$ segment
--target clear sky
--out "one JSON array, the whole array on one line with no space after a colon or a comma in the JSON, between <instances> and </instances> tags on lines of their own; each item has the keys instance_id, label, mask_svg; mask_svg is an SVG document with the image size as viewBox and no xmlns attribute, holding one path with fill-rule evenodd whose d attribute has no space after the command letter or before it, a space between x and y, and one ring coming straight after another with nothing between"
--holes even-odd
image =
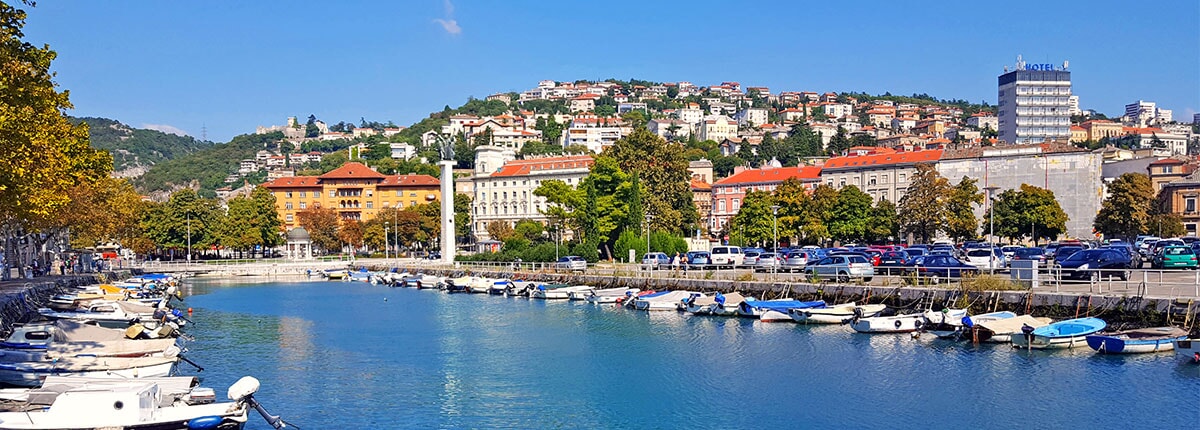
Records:
<instances>
[{"instance_id":1,"label":"clear sky","mask_svg":"<svg viewBox=\"0 0 1200 430\"><path fill-rule=\"evenodd\" d=\"M71 92L76 115L110 117L135 126L173 127L198 137L205 125L210 140L223 141L261 125L283 124L285 117L315 115L326 122L370 120L408 125L447 105L458 106L468 98L535 87L538 80L629 78L710 85L729 80L779 91L859 91L900 94L927 93L937 97L996 103L996 77L1021 54L1028 63L1070 63L1074 88L1083 108L1120 116L1126 103L1147 99L1173 111L1177 120L1188 121L1200 108L1200 2L1193 0L1138 2L1097 1L911 2L873 1L847 2L586 1L402 0L314 2L206 1L146 2L39 1L27 20L26 40L58 50L56 82Z\"/></svg>"}]
</instances>

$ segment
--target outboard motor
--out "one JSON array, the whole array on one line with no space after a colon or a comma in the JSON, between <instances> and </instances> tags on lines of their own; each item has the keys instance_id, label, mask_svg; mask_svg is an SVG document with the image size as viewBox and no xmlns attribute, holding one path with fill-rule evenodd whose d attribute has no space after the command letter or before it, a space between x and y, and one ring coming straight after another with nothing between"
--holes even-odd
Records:
<instances>
[{"instance_id":1,"label":"outboard motor","mask_svg":"<svg viewBox=\"0 0 1200 430\"><path fill-rule=\"evenodd\" d=\"M269 414L262 405L253 398L253 394L259 389L260 383L257 379L250 376L245 376L229 387L228 394L229 399L239 403L243 402L252 407L262 416L267 423L277 430L287 427L289 424L279 417Z\"/></svg>"}]
</instances>

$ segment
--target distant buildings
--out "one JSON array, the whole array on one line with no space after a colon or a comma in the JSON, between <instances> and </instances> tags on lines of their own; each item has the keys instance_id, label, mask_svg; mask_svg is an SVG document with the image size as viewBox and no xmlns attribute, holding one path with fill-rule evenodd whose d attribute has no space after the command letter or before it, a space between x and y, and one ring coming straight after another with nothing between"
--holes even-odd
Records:
<instances>
[{"instance_id":1,"label":"distant buildings","mask_svg":"<svg viewBox=\"0 0 1200 430\"><path fill-rule=\"evenodd\" d=\"M276 198L276 208L285 228L289 230L299 225L298 213L312 207L335 208L342 220L368 220L374 217L380 209L392 207L405 207L437 201L440 197L440 183L438 179L428 175L383 175L360 163L349 162L338 168L320 176L303 176L281 177L265 183L261 186L269 189Z\"/></svg>"},{"instance_id":2,"label":"distant buildings","mask_svg":"<svg viewBox=\"0 0 1200 430\"><path fill-rule=\"evenodd\" d=\"M1035 64L1027 65L1019 60L1015 70L1001 74L998 79L999 90L998 95L998 125L999 139L1005 142L1019 144L1039 143L1049 140L1067 141L1070 137L1070 119L1071 73L1064 69L1060 70L1049 64Z\"/></svg>"},{"instance_id":3,"label":"distant buildings","mask_svg":"<svg viewBox=\"0 0 1200 430\"><path fill-rule=\"evenodd\" d=\"M1131 125L1138 127L1146 127L1149 125L1167 123L1173 121L1173 115L1171 110L1158 108L1154 102L1139 101L1125 105L1125 116Z\"/></svg>"},{"instance_id":4,"label":"distant buildings","mask_svg":"<svg viewBox=\"0 0 1200 430\"><path fill-rule=\"evenodd\" d=\"M871 196L873 201L887 200L896 203L902 198L908 187L918 164L926 163L930 164L937 163L944 151L938 150L925 150L906 152L899 152L888 148L856 147L849 150L846 156L834 157L826 161L820 171L820 181L837 189L849 186L854 186Z\"/></svg>"},{"instance_id":5,"label":"distant buildings","mask_svg":"<svg viewBox=\"0 0 1200 430\"><path fill-rule=\"evenodd\" d=\"M812 166L794 167L749 169L744 169L737 171L732 175L718 181L712 185L712 214L709 220L709 230L713 232L721 231L738 212L747 193L753 191L761 191L772 192L784 181L791 178L795 178L801 181L806 189L812 190L820 181L821 168Z\"/></svg>"},{"instance_id":6,"label":"distant buildings","mask_svg":"<svg viewBox=\"0 0 1200 430\"><path fill-rule=\"evenodd\" d=\"M698 139L702 141L709 140L719 142L731 137L737 137L738 129L738 123L728 117L721 115L711 115L704 118L698 127Z\"/></svg>"},{"instance_id":7,"label":"distant buildings","mask_svg":"<svg viewBox=\"0 0 1200 430\"><path fill-rule=\"evenodd\" d=\"M533 196L533 192L545 181L558 180L575 188L588 173L594 161L590 155L573 155L519 160L508 159L498 166L495 165L504 158L488 157L488 161L478 162L474 178L474 194L472 202L472 233L478 242L491 239L486 226L493 222L504 222L514 225L518 221L528 219L548 224L549 220L543 212L548 208L544 197Z\"/></svg>"}]
</instances>

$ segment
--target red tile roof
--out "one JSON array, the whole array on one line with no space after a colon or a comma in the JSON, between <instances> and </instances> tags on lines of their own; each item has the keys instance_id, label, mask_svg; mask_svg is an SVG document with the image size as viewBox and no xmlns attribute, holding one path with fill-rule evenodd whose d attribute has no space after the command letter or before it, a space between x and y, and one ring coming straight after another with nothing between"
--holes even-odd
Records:
<instances>
[{"instance_id":1,"label":"red tile roof","mask_svg":"<svg viewBox=\"0 0 1200 430\"><path fill-rule=\"evenodd\" d=\"M295 176L291 177L283 177L272 180L262 184L261 186L270 189L297 188L321 188L318 177L314 176Z\"/></svg>"},{"instance_id":2,"label":"red tile roof","mask_svg":"<svg viewBox=\"0 0 1200 430\"><path fill-rule=\"evenodd\" d=\"M713 184L714 187L720 186L746 184L769 183L779 183L790 178L797 178L803 180L818 180L821 172L821 167L809 166L803 166L801 167L790 167L767 169L749 169L720 180Z\"/></svg>"},{"instance_id":3,"label":"red tile roof","mask_svg":"<svg viewBox=\"0 0 1200 430\"><path fill-rule=\"evenodd\" d=\"M1158 160L1149 164L1151 166L1168 165L1181 165L1186 163L1182 160L1171 158L1166 158L1164 159Z\"/></svg>"},{"instance_id":4,"label":"red tile roof","mask_svg":"<svg viewBox=\"0 0 1200 430\"><path fill-rule=\"evenodd\" d=\"M711 191L712 187L712 184L709 184L701 180L696 179L692 179L690 182L691 189L694 191Z\"/></svg>"},{"instance_id":5,"label":"red tile roof","mask_svg":"<svg viewBox=\"0 0 1200 430\"><path fill-rule=\"evenodd\" d=\"M340 167L334 170L319 176L320 179L384 179L386 175L383 175L358 162L347 162Z\"/></svg>"},{"instance_id":6,"label":"red tile roof","mask_svg":"<svg viewBox=\"0 0 1200 430\"><path fill-rule=\"evenodd\" d=\"M834 157L825 162L824 169L834 169L851 168L884 165L935 162L940 159L943 151L939 150L925 150L921 151L897 152L899 153L855 156Z\"/></svg>"},{"instance_id":7,"label":"red tile roof","mask_svg":"<svg viewBox=\"0 0 1200 430\"><path fill-rule=\"evenodd\" d=\"M410 175L405 175L387 176L379 185L379 187L422 186L440 186L439 179L429 175L419 174L414 174Z\"/></svg>"},{"instance_id":8,"label":"red tile roof","mask_svg":"<svg viewBox=\"0 0 1200 430\"><path fill-rule=\"evenodd\" d=\"M505 163L498 171L491 174L490 177L524 176L536 171L584 168L590 168L594 163L594 159L588 155L550 157L524 160L515 160Z\"/></svg>"}]
</instances>

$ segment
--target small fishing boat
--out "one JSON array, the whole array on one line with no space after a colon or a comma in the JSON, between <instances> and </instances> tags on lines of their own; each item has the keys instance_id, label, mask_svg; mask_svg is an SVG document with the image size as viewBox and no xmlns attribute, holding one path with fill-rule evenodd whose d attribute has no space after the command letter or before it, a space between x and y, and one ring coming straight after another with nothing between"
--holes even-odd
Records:
<instances>
[{"instance_id":1,"label":"small fishing boat","mask_svg":"<svg viewBox=\"0 0 1200 430\"><path fill-rule=\"evenodd\" d=\"M586 292L594 289L589 286L573 286L549 284L539 285L539 286L530 292L530 297L534 299L549 300L565 300L569 299L572 292Z\"/></svg>"},{"instance_id":2,"label":"small fishing boat","mask_svg":"<svg viewBox=\"0 0 1200 430\"><path fill-rule=\"evenodd\" d=\"M730 302L737 302L740 304L744 299L740 294L736 292L725 294L719 292L713 295L702 295L694 296L684 303L685 307L685 311L694 315L709 315L713 314L713 310L720 305Z\"/></svg>"},{"instance_id":3,"label":"small fishing boat","mask_svg":"<svg viewBox=\"0 0 1200 430\"><path fill-rule=\"evenodd\" d=\"M587 299L587 297L591 295L594 290L594 287L588 287L585 289L581 289L568 292L568 299L572 301L583 301Z\"/></svg>"},{"instance_id":4,"label":"small fishing boat","mask_svg":"<svg viewBox=\"0 0 1200 430\"><path fill-rule=\"evenodd\" d=\"M1018 336L1022 335L1022 327L1040 328L1048 325L1054 321L1046 317L1033 317L1029 315L1020 315L1010 318L998 319L976 322L976 318L970 317L964 323L971 332L972 339L976 342L999 343L1010 343L1014 335Z\"/></svg>"},{"instance_id":5,"label":"small fishing boat","mask_svg":"<svg viewBox=\"0 0 1200 430\"><path fill-rule=\"evenodd\" d=\"M322 272L323 277L329 280L346 280L349 276L349 269L327 269Z\"/></svg>"},{"instance_id":6,"label":"small fishing boat","mask_svg":"<svg viewBox=\"0 0 1200 430\"><path fill-rule=\"evenodd\" d=\"M1102 330L1107 326L1106 322L1098 318L1088 317L1062 321L1050 324L1046 326L1029 329L1023 329L1021 334L1012 335L1012 342L1014 346L1021 348L1048 349L1067 349L1087 345L1086 337Z\"/></svg>"},{"instance_id":7,"label":"small fishing boat","mask_svg":"<svg viewBox=\"0 0 1200 430\"><path fill-rule=\"evenodd\" d=\"M967 309L954 309L946 308L940 311L926 310L923 314L926 320L922 325L921 330L935 335L940 338L948 338L957 336L962 331L963 325L962 319L967 316Z\"/></svg>"},{"instance_id":8,"label":"small fishing boat","mask_svg":"<svg viewBox=\"0 0 1200 430\"><path fill-rule=\"evenodd\" d=\"M1194 363L1200 363L1200 338L1190 338L1188 339L1181 339L1173 341L1176 357L1179 358L1186 359Z\"/></svg>"},{"instance_id":9,"label":"small fishing boat","mask_svg":"<svg viewBox=\"0 0 1200 430\"><path fill-rule=\"evenodd\" d=\"M28 429L33 430L110 428L133 429L173 429L184 430L207 429L242 429L247 421L249 409L255 409L273 428L283 428L282 420L269 414L253 397L260 383L252 377L244 377L229 388L230 403L217 403L212 389L194 389L178 399L164 395L162 383L148 380L126 380L92 381L67 385L56 385L62 392L40 391L29 395L48 397L52 403L47 408L17 412L0 412L0 429Z\"/></svg>"},{"instance_id":10,"label":"small fishing boat","mask_svg":"<svg viewBox=\"0 0 1200 430\"><path fill-rule=\"evenodd\" d=\"M739 310L743 302L757 300L753 297L746 297L736 292L719 296L714 296L715 304L710 311L710 315L719 316L734 316L739 315Z\"/></svg>"},{"instance_id":11,"label":"small fishing boat","mask_svg":"<svg viewBox=\"0 0 1200 430\"><path fill-rule=\"evenodd\" d=\"M634 308L638 310L648 311L677 310L680 303L697 293L689 291L677 290L679 291L664 291L664 292L640 297L633 300Z\"/></svg>"},{"instance_id":12,"label":"small fishing boat","mask_svg":"<svg viewBox=\"0 0 1200 430\"><path fill-rule=\"evenodd\" d=\"M898 333L913 332L921 328L926 319L923 313L915 313L903 315L854 318L850 323L851 327L856 331L862 333Z\"/></svg>"},{"instance_id":13,"label":"small fishing boat","mask_svg":"<svg viewBox=\"0 0 1200 430\"><path fill-rule=\"evenodd\" d=\"M33 387L41 384L43 378L50 375L69 376L90 376L128 378L169 376L179 359L177 347L173 355L160 357L137 357L133 358L81 356L77 357L60 357L51 361L39 362L22 361L14 362L0 362L0 383L24 387Z\"/></svg>"},{"instance_id":14,"label":"small fishing boat","mask_svg":"<svg viewBox=\"0 0 1200 430\"><path fill-rule=\"evenodd\" d=\"M498 282L504 283L508 280L502 279L478 278L468 284L468 292L475 294L487 294L490 289Z\"/></svg>"},{"instance_id":15,"label":"small fishing boat","mask_svg":"<svg viewBox=\"0 0 1200 430\"><path fill-rule=\"evenodd\" d=\"M794 309L800 310L807 309L817 309L826 307L826 303L822 300L814 301L795 301L793 300L791 304L786 301L745 301L739 308L739 315L747 311L743 310L748 307L753 307L757 308L758 318L760 322L795 322L790 315L790 311Z\"/></svg>"},{"instance_id":16,"label":"small fishing boat","mask_svg":"<svg viewBox=\"0 0 1200 430\"><path fill-rule=\"evenodd\" d=\"M1103 333L1086 336L1087 345L1101 354L1123 354L1146 353L1170 351L1174 349L1174 341L1186 339L1188 335L1188 331L1175 327L1154 327L1121 331L1113 333Z\"/></svg>"},{"instance_id":17,"label":"small fishing boat","mask_svg":"<svg viewBox=\"0 0 1200 430\"><path fill-rule=\"evenodd\" d=\"M627 297L633 296L639 293L639 290L632 288L613 288L609 289L593 290L587 294L585 300L590 303L596 304L615 303Z\"/></svg>"},{"instance_id":18,"label":"small fishing boat","mask_svg":"<svg viewBox=\"0 0 1200 430\"><path fill-rule=\"evenodd\" d=\"M795 322L804 323L843 324L849 322L856 317L861 318L875 317L887 307L882 304L874 304L858 305L854 302L841 304L822 308L792 309L787 313Z\"/></svg>"},{"instance_id":19,"label":"small fishing boat","mask_svg":"<svg viewBox=\"0 0 1200 430\"><path fill-rule=\"evenodd\" d=\"M187 323L181 311L165 308L161 309L137 303L125 301L97 301L91 303L85 310L75 311L57 311L47 308L42 308L37 311L46 318L57 319L67 319L84 322L94 322L103 327L124 329L136 323L142 323L149 327L157 328L160 321L165 321L181 326Z\"/></svg>"},{"instance_id":20,"label":"small fishing boat","mask_svg":"<svg viewBox=\"0 0 1200 430\"><path fill-rule=\"evenodd\" d=\"M497 279L493 280L492 284L487 288L486 293L492 295L502 295L507 293L514 285L513 281L506 279Z\"/></svg>"}]
</instances>

